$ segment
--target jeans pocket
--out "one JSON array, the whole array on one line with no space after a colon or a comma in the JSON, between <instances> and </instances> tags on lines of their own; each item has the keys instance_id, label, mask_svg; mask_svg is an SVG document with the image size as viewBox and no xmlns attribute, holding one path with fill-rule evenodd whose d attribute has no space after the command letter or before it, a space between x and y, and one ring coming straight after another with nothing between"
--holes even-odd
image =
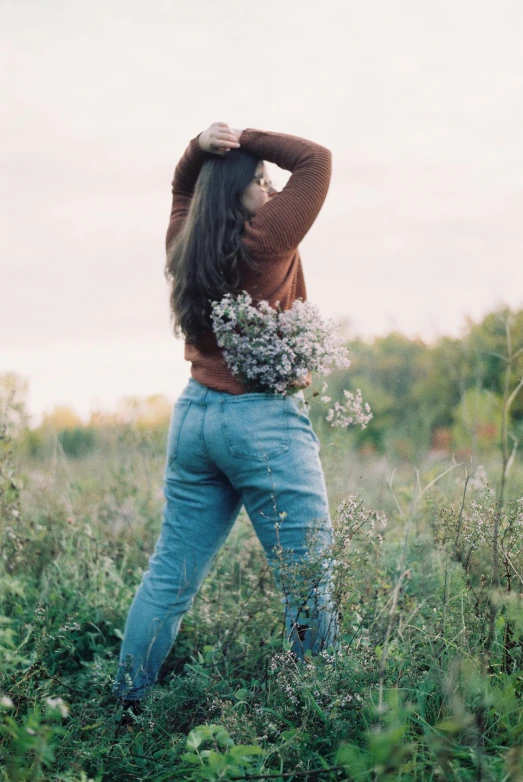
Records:
<instances>
[{"instance_id":1,"label":"jeans pocket","mask_svg":"<svg viewBox=\"0 0 523 782\"><path fill-rule=\"evenodd\" d=\"M287 399L282 396L259 394L246 394L223 400L221 405L222 429L229 451L232 456L249 460L264 462L289 450L290 445L287 415Z\"/></svg>"},{"instance_id":2,"label":"jeans pocket","mask_svg":"<svg viewBox=\"0 0 523 782\"><path fill-rule=\"evenodd\" d=\"M190 400L179 400L174 407L169 430L167 446L167 462L169 467L177 457L180 435L183 424L191 403Z\"/></svg>"}]
</instances>

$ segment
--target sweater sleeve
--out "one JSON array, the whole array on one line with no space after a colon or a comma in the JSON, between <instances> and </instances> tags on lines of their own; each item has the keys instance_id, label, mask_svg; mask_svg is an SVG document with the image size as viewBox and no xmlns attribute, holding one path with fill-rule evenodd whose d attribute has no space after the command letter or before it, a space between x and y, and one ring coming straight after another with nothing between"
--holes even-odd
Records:
<instances>
[{"instance_id":1,"label":"sweater sleeve","mask_svg":"<svg viewBox=\"0 0 523 782\"><path fill-rule=\"evenodd\" d=\"M180 230L188 213L194 189L202 164L208 155L200 149L198 136L192 139L175 169L172 185L172 204L169 223L166 238L166 247L168 248L172 240Z\"/></svg>"},{"instance_id":2,"label":"sweater sleeve","mask_svg":"<svg viewBox=\"0 0 523 782\"><path fill-rule=\"evenodd\" d=\"M240 144L259 158L267 160L292 173L287 185L267 202L246 225L244 241L248 249L270 262L286 255L298 246L314 222L326 198L331 176L331 154L328 149L311 141L291 135L247 129L241 133Z\"/></svg>"}]
</instances>

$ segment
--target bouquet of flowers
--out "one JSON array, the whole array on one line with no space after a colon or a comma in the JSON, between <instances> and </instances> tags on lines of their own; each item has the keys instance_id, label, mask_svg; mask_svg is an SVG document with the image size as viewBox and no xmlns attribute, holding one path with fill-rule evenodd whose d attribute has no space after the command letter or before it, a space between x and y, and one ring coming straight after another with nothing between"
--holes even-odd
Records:
<instances>
[{"instance_id":1,"label":"bouquet of flowers","mask_svg":"<svg viewBox=\"0 0 523 782\"><path fill-rule=\"evenodd\" d=\"M323 319L315 306L297 299L289 310L271 307L267 301L261 301L257 306L253 305L251 296L244 292L236 296L227 293L219 302L212 302L211 320L218 344L222 349L225 360L231 371L239 377L248 391L282 394L294 393L304 382L309 374L313 372L323 376L328 375L335 368L347 368L350 364L347 350L336 335L336 325ZM363 406L359 390L355 395L345 390L345 400L343 404L336 402L329 412L328 419L333 426L346 426L350 423L361 423L363 429L372 416L368 404ZM330 398L324 396L327 385L323 384L321 402L331 402Z\"/></svg>"}]
</instances>

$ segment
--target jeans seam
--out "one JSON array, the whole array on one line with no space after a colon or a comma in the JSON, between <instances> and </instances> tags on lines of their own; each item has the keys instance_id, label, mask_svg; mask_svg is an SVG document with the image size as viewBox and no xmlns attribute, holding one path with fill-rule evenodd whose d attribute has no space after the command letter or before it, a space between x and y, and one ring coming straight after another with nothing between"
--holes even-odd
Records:
<instances>
[{"instance_id":1,"label":"jeans seam","mask_svg":"<svg viewBox=\"0 0 523 782\"><path fill-rule=\"evenodd\" d=\"M167 454L167 461L169 468L178 457L179 443L182 428L191 404L191 400L178 400L178 404L180 405L182 411L181 414L181 419L178 427L174 434L171 452Z\"/></svg>"},{"instance_id":2,"label":"jeans seam","mask_svg":"<svg viewBox=\"0 0 523 782\"><path fill-rule=\"evenodd\" d=\"M204 428L205 418L208 410L207 399L209 393L208 389L203 396L203 400L204 411L202 417L200 432L200 439L203 451L209 462L212 462L205 442L204 433Z\"/></svg>"}]
</instances>

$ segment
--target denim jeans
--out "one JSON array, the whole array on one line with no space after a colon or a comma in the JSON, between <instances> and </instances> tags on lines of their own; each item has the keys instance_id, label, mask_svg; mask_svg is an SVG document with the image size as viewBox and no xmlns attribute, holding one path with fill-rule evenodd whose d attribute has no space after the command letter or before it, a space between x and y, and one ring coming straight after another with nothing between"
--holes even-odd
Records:
<instances>
[{"instance_id":1,"label":"denim jeans","mask_svg":"<svg viewBox=\"0 0 523 782\"><path fill-rule=\"evenodd\" d=\"M333 538L325 485L319 454L319 441L298 397L253 393L237 395L214 391L191 379L173 408L168 438L167 459L164 481L165 506L161 533L127 617L115 692L130 700L139 699L157 679L158 672L175 639L184 616L244 505L275 575L276 582L283 594L287 639L298 658L335 645L337 637L337 617L331 596L331 567L327 549Z\"/></svg>"}]
</instances>

